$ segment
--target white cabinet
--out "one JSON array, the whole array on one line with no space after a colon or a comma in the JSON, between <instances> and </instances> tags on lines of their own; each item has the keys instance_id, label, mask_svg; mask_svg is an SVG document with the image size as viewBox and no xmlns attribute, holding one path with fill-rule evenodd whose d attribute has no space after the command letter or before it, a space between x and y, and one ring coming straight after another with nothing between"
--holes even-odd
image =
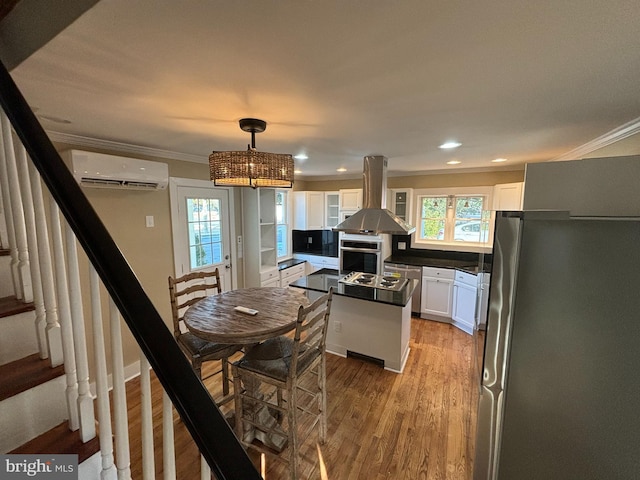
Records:
<instances>
[{"instance_id":1,"label":"white cabinet","mask_svg":"<svg viewBox=\"0 0 640 480\"><path fill-rule=\"evenodd\" d=\"M306 275L306 262L300 264L281 270L280 271L280 286L285 287Z\"/></svg>"},{"instance_id":2,"label":"white cabinet","mask_svg":"<svg viewBox=\"0 0 640 480\"><path fill-rule=\"evenodd\" d=\"M500 210L522 210L523 190L524 182L514 182L516 183L500 184L495 185L493 191L493 210L499 211Z\"/></svg>"},{"instance_id":3,"label":"white cabinet","mask_svg":"<svg viewBox=\"0 0 640 480\"><path fill-rule=\"evenodd\" d=\"M412 210L413 190L409 188L407 189L392 189L388 191L387 200L387 208L396 215L408 223L411 223L412 219Z\"/></svg>"},{"instance_id":4,"label":"white cabinet","mask_svg":"<svg viewBox=\"0 0 640 480\"><path fill-rule=\"evenodd\" d=\"M340 221L340 217L339 192L324 192L324 196L325 218L324 224L325 228L329 229L335 227Z\"/></svg>"},{"instance_id":5,"label":"white cabinet","mask_svg":"<svg viewBox=\"0 0 640 480\"><path fill-rule=\"evenodd\" d=\"M325 228L325 193L322 191L301 191L297 192L293 192L293 229L300 230L319 230Z\"/></svg>"},{"instance_id":6,"label":"white cabinet","mask_svg":"<svg viewBox=\"0 0 640 480\"><path fill-rule=\"evenodd\" d=\"M278 282L276 238L276 189L261 188L259 189L242 189L243 207L244 275L244 283L246 287L252 287L261 286L266 281L271 279L271 275L264 277L267 273L275 271Z\"/></svg>"},{"instance_id":7,"label":"white cabinet","mask_svg":"<svg viewBox=\"0 0 640 480\"><path fill-rule=\"evenodd\" d=\"M421 318L425 318L442 321L449 321L451 316L454 276L455 270L429 267L423 267L421 302Z\"/></svg>"},{"instance_id":8,"label":"white cabinet","mask_svg":"<svg viewBox=\"0 0 640 480\"><path fill-rule=\"evenodd\" d=\"M456 271L454 280L452 306L452 324L469 334L473 333L475 322L477 295L477 276L466 272Z\"/></svg>"},{"instance_id":9,"label":"white cabinet","mask_svg":"<svg viewBox=\"0 0 640 480\"><path fill-rule=\"evenodd\" d=\"M362 209L362 189L341 189L339 193L340 211L348 210L355 211Z\"/></svg>"}]
</instances>

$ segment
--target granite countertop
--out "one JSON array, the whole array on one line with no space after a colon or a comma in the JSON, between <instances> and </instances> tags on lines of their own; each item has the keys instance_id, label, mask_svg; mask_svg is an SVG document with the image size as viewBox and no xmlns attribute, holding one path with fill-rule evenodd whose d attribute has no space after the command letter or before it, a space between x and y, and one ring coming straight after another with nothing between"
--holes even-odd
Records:
<instances>
[{"instance_id":1,"label":"granite countertop","mask_svg":"<svg viewBox=\"0 0 640 480\"><path fill-rule=\"evenodd\" d=\"M393 263L405 265L417 266L424 267L422 266L441 268L447 268L456 269L470 273L478 274L479 268L478 263L470 263L469 261L449 259L430 258L406 255L392 255L384 260L385 263Z\"/></svg>"},{"instance_id":2,"label":"granite countertop","mask_svg":"<svg viewBox=\"0 0 640 480\"><path fill-rule=\"evenodd\" d=\"M417 285L417 280L409 280L406 286L402 290L398 291L354 285L347 285L338 281L342 277L337 270L327 269L322 269L309 275L290 284L289 286L326 293L332 286L334 294L364 300L394 305L400 307L404 307L411 299L413 292Z\"/></svg>"},{"instance_id":3,"label":"granite countertop","mask_svg":"<svg viewBox=\"0 0 640 480\"><path fill-rule=\"evenodd\" d=\"M307 261L305 260L298 259L294 258L291 258L293 259L286 260L278 263L278 268L279 270L283 270L303 263Z\"/></svg>"}]
</instances>

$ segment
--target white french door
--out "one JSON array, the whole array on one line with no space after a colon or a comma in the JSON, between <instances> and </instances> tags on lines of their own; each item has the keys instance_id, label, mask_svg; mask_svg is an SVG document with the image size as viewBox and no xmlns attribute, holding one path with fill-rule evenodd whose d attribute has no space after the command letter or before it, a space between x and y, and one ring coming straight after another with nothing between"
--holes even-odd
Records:
<instances>
[{"instance_id":1,"label":"white french door","mask_svg":"<svg viewBox=\"0 0 640 480\"><path fill-rule=\"evenodd\" d=\"M179 276L195 271L211 271L218 267L223 290L233 289L234 279L232 272L231 214L229 194L229 190L224 188L215 188L210 182L195 180L171 178L170 189L174 253L175 275Z\"/></svg>"}]
</instances>

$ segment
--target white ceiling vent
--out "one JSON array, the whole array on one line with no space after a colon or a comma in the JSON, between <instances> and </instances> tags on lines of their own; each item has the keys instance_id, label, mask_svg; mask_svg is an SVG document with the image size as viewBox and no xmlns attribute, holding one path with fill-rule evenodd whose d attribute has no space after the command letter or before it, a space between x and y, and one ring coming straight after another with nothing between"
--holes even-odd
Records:
<instances>
[{"instance_id":1,"label":"white ceiling vent","mask_svg":"<svg viewBox=\"0 0 640 480\"><path fill-rule=\"evenodd\" d=\"M83 186L101 188L110 188L140 190L161 190L166 188L168 183L168 167L166 163L142 160L132 158L75 150L69 150L62 153L63 157L70 161L74 177L79 184Z\"/></svg>"}]
</instances>

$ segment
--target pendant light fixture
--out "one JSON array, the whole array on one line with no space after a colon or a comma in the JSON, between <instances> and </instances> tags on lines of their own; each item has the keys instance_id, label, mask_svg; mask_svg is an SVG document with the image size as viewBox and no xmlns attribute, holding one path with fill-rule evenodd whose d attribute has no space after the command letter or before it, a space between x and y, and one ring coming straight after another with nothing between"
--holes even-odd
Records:
<instances>
[{"instance_id":1,"label":"pendant light fixture","mask_svg":"<svg viewBox=\"0 0 640 480\"><path fill-rule=\"evenodd\" d=\"M236 151L214 152L209 156L210 176L215 186L246 186L254 188L261 187L268 187L291 188L293 184L294 166L292 155L258 152L255 147L255 134L263 132L266 128L266 121L250 118L244 118L239 121L240 127L243 131L251 133L251 143L246 151Z\"/></svg>"}]
</instances>

